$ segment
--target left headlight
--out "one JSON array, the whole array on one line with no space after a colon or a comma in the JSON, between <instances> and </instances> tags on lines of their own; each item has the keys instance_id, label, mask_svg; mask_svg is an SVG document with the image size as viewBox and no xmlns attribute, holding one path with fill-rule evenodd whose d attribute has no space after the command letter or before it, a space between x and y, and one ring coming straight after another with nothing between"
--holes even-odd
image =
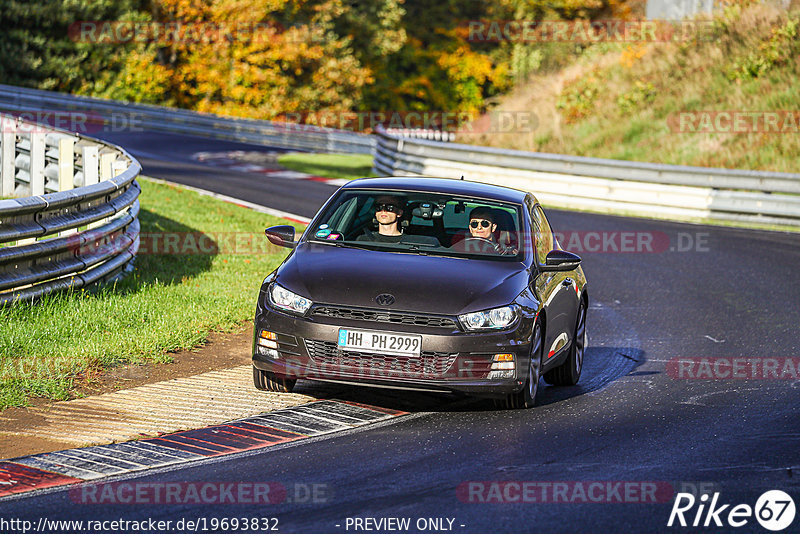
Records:
<instances>
[{"instance_id":1,"label":"left headlight","mask_svg":"<svg viewBox=\"0 0 800 534\"><path fill-rule=\"evenodd\" d=\"M505 328L513 324L518 319L518 308L514 305L510 305L488 310L459 315L459 319L464 328L470 331Z\"/></svg>"},{"instance_id":2,"label":"left headlight","mask_svg":"<svg viewBox=\"0 0 800 534\"><path fill-rule=\"evenodd\" d=\"M306 298L296 294L281 286L274 282L268 291L270 304L275 307L292 313L301 315L305 314L312 305L312 301Z\"/></svg>"}]
</instances>

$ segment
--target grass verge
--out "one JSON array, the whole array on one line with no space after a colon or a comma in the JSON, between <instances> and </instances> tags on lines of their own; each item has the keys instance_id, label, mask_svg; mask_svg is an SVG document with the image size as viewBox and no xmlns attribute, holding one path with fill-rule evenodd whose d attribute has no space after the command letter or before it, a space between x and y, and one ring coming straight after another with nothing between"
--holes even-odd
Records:
<instances>
[{"instance_id":1,"label":"grass verge","mask_svg":"<svg viewBox=\"0 0 800 534\"><path fill-rule=\"evenodd\" d=\"M739 0L718 11L714 19L700 26L705 30L672 42L634 43L601 43L588 48L582 56L561 70L540 74L499 99L495 112L514 119L522 109L535 119L521 123L524 127L459 136L459 141L503 148L657 163L800 173L797 155L800 151L798 128L800 101L797 80L800 75L800 10L796 1L788 12L768 3ZM739 116L743 120L726 124L725 113ZM777 121L769 127L770 117Z\"/></svg>"},{"instance_id":2,"label":"grass verge","mask_svg":"<svg viewBox=\"0 0 800 534\"><path fill-rule=\"evenodd\" d=\"M288 251L269 245L263 235L263 228L286 221L173 186L140 180L142 186L140 219L142 244L134 272L117 284L92 292L82 290L52 295L32 304L24 303L0 309L0 408L27 405L31 397L43 397L55 400L68 399L77 382L90 380L105 368L124 363L168 362L171 358L168 352L192 347L202 343L211 331L228 331L253 316L256 297L261 280L282 261Z\"/></svg>"},{"instance_id":3,"label":"grass verge","mask_svg":"<svg viewBox=\"0 0 800 534\"><path fill-rule=\"evenodd\" d=\"M344 179L349 180L376 175L371 172L373 160L372 156L367 154L322 154L300 153L290 153L278 157L278 163L289 169L327 178Z\"/></svg>"}]
</instances>

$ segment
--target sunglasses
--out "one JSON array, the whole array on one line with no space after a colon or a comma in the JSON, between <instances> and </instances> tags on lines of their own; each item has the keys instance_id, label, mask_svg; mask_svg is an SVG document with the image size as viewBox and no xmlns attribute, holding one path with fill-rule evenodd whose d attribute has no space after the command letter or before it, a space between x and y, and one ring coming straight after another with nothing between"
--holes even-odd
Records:
<instances>
[{"instance_id":1,"label":"sunglasses","mask_svg":"<svg viewBox=\"0 0 800 534\"><path fill-rule=\"evenodd\" d=\"M374 206L376 212L383 211L394 213L398 212L400 210L399 206L392 204L381 203Z\"/></svg>"},{"instance_id":2,"label":"sunglasses","mask_svg":"<svg viewBox=\"0 0 800 534\"><path fill-rule=\"evenodd\" d=\"M480 226L485 229L490 227L492 223L489 221L484 219L484 220L477 221L479 220L474 220L470 222L470 227L474 229L476 229Z\"/></svg>"}]
</instances>

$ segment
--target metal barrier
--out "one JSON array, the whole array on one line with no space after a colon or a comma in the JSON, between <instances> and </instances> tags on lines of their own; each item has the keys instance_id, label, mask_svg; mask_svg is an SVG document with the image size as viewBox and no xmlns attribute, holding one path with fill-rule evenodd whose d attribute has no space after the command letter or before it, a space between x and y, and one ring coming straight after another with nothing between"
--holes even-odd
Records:
<instances>
[{"instance_id":1,"label":"metal barrier","mask_svg":"<svg viewBox=\"0 0 800 534\"><path fill-rule=\"evenodd\" d=\"M179 109L121 102L4 85L0 85L0 111L19 113L41 113L54 115L65 111L82 115L77 117L59 117L59 119L89 127L120 129L142 128L147 130L196 135L255 144L321 152L371 153L375 143L373 136L346 131L301 124L230 118Z\"/></svg>"},{"instance_id":2,"label":"metal barrier","mask_svg":"<svg viewBox=\"0 0 800 534\"><path fill-rule=\"evenodd\" d=\"M373 152L375 173L426 175L458 178L463 175L472 180L504 184L520 189L534 191L544 203L559 207L688 220L718 220L800 226L800 174L674 166L506 150L421 139L403 136L436 136L436 132L406 132L388 133L379 127L375 136L303 125L227 118L181 110L134 104L0 85L0 108L31 113L69 110L83 114L83 120L113 121L115 117L136 118L138 126L145 129L215 137L252 143L326 152ZM55 189L55 150L60 138L45 135L44 149L39 142L21 145L17 188L24 188L28 177L45 173L44 192ZM25 163L25 157L45 150L43 168ZM82 185L83 177L76 176L76 185ZM31 194L42 194L38 189L31 188ZM3 195L12 194L4 188Z\"/></svg>"},{"instance_id":3,"label":"metal barrier","mask_svg":"<svg viewBox=\"0 0 800 534\"><path fill-rule=\"evenodd\" d=\"M400 137L379 129L373 172L384 175L422 175L458 178L462 175L473 181L499 184L534 192L543 203L558 207L687 220L721 220L754 223L800 226L800 174L722 169L655 164L517 151Z\"/></svg>"},{"instance_id":4,"label":"metal barrier","mask_svg":"<svg viewBox=\"0 0 800 534\"><path fill-rule=\"evenodd\" d=\"M130 267L139 246L139 185L135 180L141 170L140 164L122 148L89 138L0 115L0 179L3 197L20 196L25 198L3 198L0 202L0 304L36 298L62 289L82 287L103 280L108 280Z\"/></svg>"},{"instance_id":5,"label":"metal barrier","mask_svg":"<svg viewBox=\"0 0 800 534\"><path fill-rule=\"evenodd\" d=\"M450 142L456 140L456 134L453 132L432 129L386 128L385 132L390 135L394 135L406 138L416 138L433 140L438 141Z\"/></svg>"}]
</instances>

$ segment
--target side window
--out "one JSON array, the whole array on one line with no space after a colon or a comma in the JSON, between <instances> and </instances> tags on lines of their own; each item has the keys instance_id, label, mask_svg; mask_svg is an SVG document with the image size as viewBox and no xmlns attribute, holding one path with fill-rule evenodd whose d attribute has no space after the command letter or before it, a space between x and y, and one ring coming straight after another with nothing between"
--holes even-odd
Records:
<instances>
[{"instance_id":1,"label":"side window","mask_svg":"<svg viewBox=\"0 0 800 534\"><path fill-rule=\"evenodd\" d=\"M357 198L353 197L344 202L336 208L336 210L326 222L332 230L343 232L349 225L357 208Z\"/></svg>"},{"instance_id":2,"label":"side window","mask_svg":"<svg viewBox=\"0 0 800 534\"><path fill-rule=\"evenodd\" d=\"M532 211L533 218L535 227L534 232L534 237L537 260L538 264L545 264L547 255L553 248L553 235L549 224L540 206L536 205Z\"/></svg>"}]
</instances>

